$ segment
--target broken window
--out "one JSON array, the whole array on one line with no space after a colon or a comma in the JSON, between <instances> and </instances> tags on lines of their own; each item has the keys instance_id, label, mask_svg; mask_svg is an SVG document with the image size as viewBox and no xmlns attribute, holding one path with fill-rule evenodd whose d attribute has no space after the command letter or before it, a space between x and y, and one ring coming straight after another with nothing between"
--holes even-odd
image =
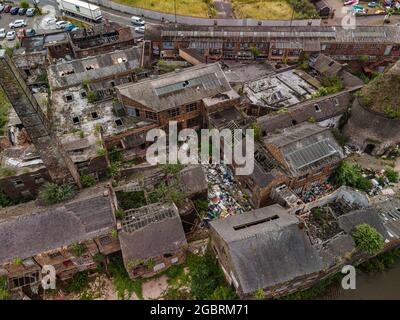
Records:
<instances>
[{"instance_id":1,"label":"broken window","mask_svg":"<svg viewBox=\"0 0 400 320\"><path fill-rule=\"evenodd\" d=\"M148 111L145 111L145 117L148 119L153 120L157 120L157 113Z\"/></svg>"},{"instance_id":2,"label":"broken window","mask_svg":"<svg viewBox=\"0 0 400 320\"><path fill-rule=\"evenodd\" d=\"M34 174L36 175L32 175L33 180L34 178L35 184L41 184L45 182L46 181L42 178L41 174Z\"/></svg>"},{"instance_id":3,"label":"broken window","mask_svg":"<svg viewBox=\"0 0 400 320\"><path fill-rule=\"evenodd\" d=\"M55 252L49 253L48 256L52 259L62 258L64 256L60 253L62 252L57 251Z\"/></svg>"},{"instance_id":4,"label":"broken window","mask_svg":"<svg viewBox=\"0 0 400 320\"><path fill-rule=\"evenodd\" d=\"M176 108L174 109L168 110L169 117L175 117L179 115L180 114L179 109L180 108Z\"/></svg>"},{"instance_id":5,"label":"broken window","mask_svg":"<svg viewBox=\"0 0 400 320\"><path fill-rule=\"evenodd\" d=\"M24 187L24 183L21 181L23 180L17 179L13 180L12 179L12 184L15 185L13 186L19 188Z\"/></svg>"},{"instance_id":6,"label":"broken window","mask_svg":"<svg viewBox=\"0 0 400 320\"><path fill-rule=\"evenodd\" d=\"M190 103L192 104L188 104L186 107L186 112L191 112L197 110L197 103Z\"/></svg>"},{"instance_id":7,"label":"broken window","mask_svg":"<svg viewBox=\"0 0 400 320\"><path fill-rule=\"evenodd\" d=\"M330 67L333 66L334 62L335 61L330 61L332 62L329 62L328 66Z\"/></svg>"},{"instance_id":8,"label":"broken window","mask_svg":"<svg viewBox=\"0 0 400 320\"><path fill-rule=\"evenodd\" d=\"M93 112L91 113L92 119L97 119L99 117L97 113L98 112Z\"/></svg>"},{"instance_id":9,"label":"broken window","mask_svg":"<svg viewBox=\"0 0 400 320\"><path fill-rule=\"evenodd\" d=\"M74 116L76 117L72 117L74 118L72 119L74 124L79 124L80 122L80 120L78 116Z\"/></svg>"},{"instance_id":10,"label":"broken window","mask_svg":"<svg viewBox=\"0 0 400 320\"><path fill-rule=\"evenodd\" d=\"M73 101L73 96L70 94L68 94L64 96L64 98L66 102L70 102Z\"/></svg>"},{"instance_id":11,"label":"broken window","mask_svg":"<svg viewBox=\"0 0 400 320\"><path fill-rule=\"evenodd\" d=\"M112 81L110 83L112 87L115 87L115 83L116 82Z\"/></svg>"},{"instance_id":12,"label":"broken window","mask_svg":"<svg viewBox=\"0 0 400 320\"><path fill-rule=\"evenodd\" d=\"M10 280L12 288L16 288L26 286L39 281L39 272L32 272L34 273L27 274L20 277L11 278Z\"/></svg>"},{"instance_id":13,"label":"broken window","mask_svg":"<svg viewBox=\"0 0 400 320\"><path fill-rule=\"evenodd\" d=\"M87 96L87 92L85 91L81 91L80 94L82 98L86 98Z\"/></svg>"},{"instance_id":14,"label":"broken window","mask_svg":"<svg viewBox=\"0 0 400 320\"><path fill-rule=\"evenodd\" d=\"M116 118L115 123L117 126L122 126L123 124L122 120L121 119L117 119Z\"/></svg>"},{"instance_id":15,"label":"broken window","mask_svg":"<svg viewBox=\"0 0 400 320\"><path fill-rule=\"evenodd\" d=\"M336 107L339 106L339 102L338 98L334 98L334 104Z\"/></svg>"},{"instance_id":16,"label":"broken window","mask_svg":"<svg viewBox=\"0 0 400 320\"><path fill-rule=\"evenodd\" d=\"M314 106L316 111L318 112L322 111L321 110L318 104L315 104Z\"/></svg>"}]
</instances>

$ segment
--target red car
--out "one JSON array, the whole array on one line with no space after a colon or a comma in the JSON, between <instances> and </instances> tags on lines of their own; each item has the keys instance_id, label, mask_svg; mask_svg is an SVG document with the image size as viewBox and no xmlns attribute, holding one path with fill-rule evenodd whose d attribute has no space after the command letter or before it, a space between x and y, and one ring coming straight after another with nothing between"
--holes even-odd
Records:
<instances>
[{"instance_id":1,"label":"red car","mask_svg":"<svg viewBox=\"0 0 400 320\"><path fill-rule=\"evenodd\" d=\"M4 9L4 11L5 13L9 13L12 7L11 5L6 5Z\"/></svg>"}]
</instances>

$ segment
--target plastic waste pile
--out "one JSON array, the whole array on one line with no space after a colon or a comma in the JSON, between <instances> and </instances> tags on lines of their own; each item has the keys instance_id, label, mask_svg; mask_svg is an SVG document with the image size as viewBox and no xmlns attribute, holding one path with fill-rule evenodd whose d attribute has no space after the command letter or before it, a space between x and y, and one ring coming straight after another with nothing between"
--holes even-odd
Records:
<instances>
[{"instance_id":1,"label":"plastic waste pile","mask_svg":"<svg viewBox=\"0 0 400 320\"><path fill-rule=\"evenodd\" d=\"M222 164L216 165L210 165L204 166L207 179L210 185L208 198L209 206L208 215L210 219L223 218L233 215L238 214L251 210L251 206L243 193L240 191L231 171L228 167Z\"/></svg>"}]
</instances>

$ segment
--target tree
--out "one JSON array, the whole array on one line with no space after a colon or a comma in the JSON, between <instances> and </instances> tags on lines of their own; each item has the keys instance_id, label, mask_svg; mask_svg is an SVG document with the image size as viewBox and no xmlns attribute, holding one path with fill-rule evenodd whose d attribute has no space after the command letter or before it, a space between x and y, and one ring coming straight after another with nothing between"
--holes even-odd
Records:
<instances>
[{"instance_id":1,"label":"tree","mask_svg":"<svg viewBox=\"0 0 400 320\"><path fill-rule=\"evenodd\" d=\"M20 7L25 9L29 8L29 4L28 1L24 0L21 0L20 3Z\"/></svg>"},{"instance_id":2,"label":"tree","mask_svg":"<svg viewBox=\"0 0 400 320\"><path fill-rule=\"evenodd\" d=\"M373 255L381 251L384 247L384 242L383 238L379 232L374 228L367 224L361 224L356 226L354 230L352 235L357 247L364 252L369 253L367 254Z\"/></svg>"},{"instance_id":3,"label":"tree","mask_svg":"<svg viewBox=\"0 0 400 320\"><path fill-rule=\"evenodd\" d=\"M46 183L41 189L39 193L39 197L43 202L46 205L50 205L64 201L70 199L75 195L76 191L74 186L70 184L62 185L57 185L53 183Z\"/></svg>"},{"instance_id":4,"label":"tree","mask_svg":"<svg viewBox=\"0 0 400 320\"><path fill-rule=\"evenodd\" d=\"M88 101L92 103L96 101L97 99L98 101L98 94L94 91L90 91L87 93L87 97Z\"/></svg>"},{"instance_id":5,"label":"tree","mask_svg":"<svg viewBox=\"0 0 400 320\"><path fill-rule=\"evenodd\" d=\"M335 171L331 178L333 183L339 186L344 185L351 187L356 188L363 191L367 191L372 188L372 183L366 178L362 176L360 167L352 164L344 160Z\"/></svg>"}]
</instances>

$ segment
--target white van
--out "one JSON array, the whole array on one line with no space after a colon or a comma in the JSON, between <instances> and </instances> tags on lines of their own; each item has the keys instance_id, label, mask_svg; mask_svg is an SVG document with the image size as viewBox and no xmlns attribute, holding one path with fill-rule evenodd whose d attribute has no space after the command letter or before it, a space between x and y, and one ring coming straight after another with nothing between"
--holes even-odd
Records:
<instances>
[{"instance_id":1,"label":"white van","mask_svg":"<svg viewBox=\"0 0 400 320\"><path fill-rule=\"evenodd\" d=\"M145 24L145 21L141 18L136 16L132 16L131 19L131 23L135 25L142 26L146 25Z\"/></svg>"}]
</instances>

